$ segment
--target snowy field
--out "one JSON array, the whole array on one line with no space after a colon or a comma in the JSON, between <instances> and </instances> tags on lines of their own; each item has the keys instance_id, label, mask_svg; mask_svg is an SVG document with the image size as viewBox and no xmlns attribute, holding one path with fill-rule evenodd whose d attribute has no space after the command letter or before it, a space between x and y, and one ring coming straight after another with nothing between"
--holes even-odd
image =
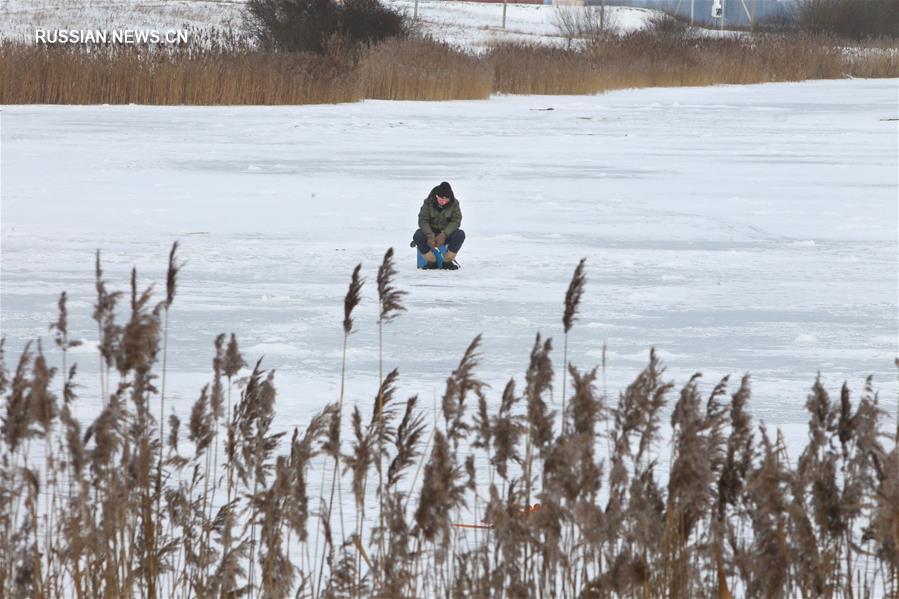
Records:
<instances>
[{"instance_id":1,"label":"snowy field","mask_svg":"<svg viewBox=\"0 0 899 599\"><path fill-rule=\"evenodd\" d=\"M240 0L172 0L165 1L139 0L5 0L0 7L0 38L33 41L35 30L60 28L117 30L124 29L157 29L161 31L191 28L231 31L239 35L245 33L244 2ZM572 9L541 5L509 4L507 8L506 29L502 28L502 5L438 0L421 0L418 4L418 18L421 32L456 45L477 49L481 49L499 41L518 41L534 43L565 44L556 24L559 10ZM651 10L626 7L608 7L608 22L613 29L621 33L643 28L651 16L660 13ZM415 0L386 0L386 4L411 16L415 13Z\"/></svg>"},{"instance_id":2,"label":"snowy field","mask_svg":"<svg viewBox=\"0 0 899 599\"><path fill-rule=\"evenodd\" d=\"M655 345L678 385L701 370L706 391L723 375L753 374L753 415L803 440L805 396L818 371L833 392L847 379L856 399L870 373L886 409L895 414L897 334L897 144L896 80L847 80L793 84L624 91L589 97L498 97L485 101L429 103L368 101L350 105L241 108L16 106L2 109L2 268L0 321L10 367L27 340L48 334L59 292L68 291L71 335L86 341L79 349L80 417L86 421L98 412L92 253L100 247L111 288L127 289L130 266L137 265L141 284L156 282L163 291L167 249L178 239L185 263L172 313L167 387L182 418L210 376L215 335L234 331L248 359L277 370L277 429L305 424L310 415L337 397L344 297L352 268L361 260L368 281L350 342L347 402L369 412L378 381L375 272L386 248L396 247L408 311L385 330L385 367L400 367L401 398L418 392L427 407L475 334L484 333L481 376L490 383L493 407L508 377L522 378L536 331L556 339L556 369L561 366L563 296L578 259L588 257L587 291L570 342L570 359L581 368L599 364L603 342L609 346L607 384L612 397L637 375ZM450 180L461 202L467 239L457 272L416 272L410 242L422 197L440 180Z\"/></svg>"},{"instance_id":3,"label":"snowy field","mask_svg":"<svg viewBox=\"0 0 899 599\"><path fill-rule=\"evenodd\" d=\"M3 0L0 4L0 37L19 40L32 41L36 28L53 29L59 28L72 29L150 29L213 28L240 32L243 28L243 1L227 0Z\"/></svg>"},{"instance_id":4,"label":"snowy field","mask_svg":"<svg viewBox=\"0 0 899 599\"><path fill-rule=\"evenodd\" d=\"M508 4L505 29L502 28L502 4L434 1L419 3L419 18L423 32L452 44L481 50L499 42L514 42L563 45L567 42L560 33L558 23L561 11L573 11L584 10L578 7L522 4ZM625 7L608 7L607 22L610 29L621 33L625 33L644 28L650 17L660 13L651 10ZM414 15L414 0L391 0L388 4Z\"/></svg>"}]
</instances>

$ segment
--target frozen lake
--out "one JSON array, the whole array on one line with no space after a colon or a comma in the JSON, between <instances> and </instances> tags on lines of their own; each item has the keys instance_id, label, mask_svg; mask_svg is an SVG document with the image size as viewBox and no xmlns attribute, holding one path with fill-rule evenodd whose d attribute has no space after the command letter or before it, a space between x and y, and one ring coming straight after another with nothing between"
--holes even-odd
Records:
<instances>
[{"instance_id":1,"label":"frozen lake","mask_svg":"<svg viewBox=\"0 0 899 599\"><path fill-rule=\"evenodd\" d=\"M485 335L480 375L492 385L491 402L511 375L521 381L536 331L555 338L561 368L563 295L579 258L588 259L587 291L570 342L570 359L581 368L599 364L603 342L608 343L608 390L613 397L645 366L650 346L656 346L678 385L700 370L707 390L723 375L753 374L755 417L794 430L807 421L802 405L818 371L833 392L847 379L855 399L871 373L885 408L895 414L897 326L897 80L850 80L732 87L634 90L589 97L496 97L487 101L430 103L369 101L352 105L285 107L4 107L2 111L2 333L7 339L7 367L13 365L26 340L47 334L60 290L68 290L71 334L88 342L79 352L80 416L86 419L97 410L93 254L100 247L111 288L127 290L129 268L136 264L142 283L156 282L162 291L168 248L177 239L185 262L171 318L168 388L182 417L211 375L214 336L235 332L249 363L264 355L264 366L277 369L279 429L301 424L338 393L343 299L352 269L361 260L368 281L349 347L347 401L369 413L378 380L375 271L387 247L396 247L408 312L385 329L385 365L400 368L401 398L418 392L427 407L475 334ZM422 198L440 180L450 180L461 202L468 239L459 256L460 272L417 272L409 244Z\"/></svg>"}]
</instances>

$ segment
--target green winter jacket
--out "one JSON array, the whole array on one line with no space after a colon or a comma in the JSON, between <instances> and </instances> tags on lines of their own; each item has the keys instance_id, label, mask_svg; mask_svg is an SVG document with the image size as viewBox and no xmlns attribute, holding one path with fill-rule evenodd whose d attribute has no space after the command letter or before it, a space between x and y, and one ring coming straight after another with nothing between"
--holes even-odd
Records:
<instances>
[{"instance_id":1,"label":"green winter jacket","mask_svg":"<svg viewBox=\"0 0 899 599\"><path fill-rule=\"evenodd\" d=\"M432 195L425 199L419 212L418 221L419 229L427 235L435 235L442 231L448 238L461 227L462 215L458 200L454 198L445 207L440 207Z\"/></svg>"}]
</instances>

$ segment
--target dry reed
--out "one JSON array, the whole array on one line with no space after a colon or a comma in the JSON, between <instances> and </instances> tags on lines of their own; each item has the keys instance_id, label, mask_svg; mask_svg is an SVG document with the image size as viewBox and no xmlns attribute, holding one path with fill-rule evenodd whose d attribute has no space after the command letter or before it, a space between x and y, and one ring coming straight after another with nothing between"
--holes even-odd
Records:
<instances>
[{"instance_id":1,"label":"dry reed","mask_svg":"<svg viewBox=\"0 0 899 599\"><path fill-rule=\"evenodd\" d=\"M88 50L76 48L2 43L0 49L0 104L120 104L131 103L153 105L265 105L354 102L361 99L358 77L353 68L335 57L300 54L269 54L249 49L161 50L133 47L116 47Z\"/></svg>"},{"instance_id":2,"label":"dry reed","mask_svg":"<svg viewBox=\"0 0 899 599\"><path fill-rule=\"evenodd\" d=\"M693 38L683 35L671 35L650 31L641 31L618 37L601 37L580 50L504 44L496 46L487 57L495 69L494 91L517 94L587 94L624 88L702 86L720 84L742 84L836 78L848 76L895 77L899 74L899 55L889 49L865 48L852 52L841 51L839 41L830 38L795 35L760 35L736 38Z\"/></svg>"},{"instance_id":3,"label":"dry reed","mask_svg":"<svg viewBox=\"0 0 899 599\"><path fill-rule=\"evenodd\" d=\"M575 49L523 44L499 44L481 56L428 38L391 39L362 49L349 49L334 43L324 55L259 51L239 41L216 41L184 47L62 47L0 42L0 104L55 104L250 105L354 102L364 98L398 100L444 100L488 98L492 93L527 94L592 94L615 89L666 86L695 86L852 77L899 77L899 56L893 44L874 40L847 49L839 39L801 34L760 34L723 38L694 38L683 33L649 30L618 36L596 36Z\"/></svg>"},{"instance_id":4,"label":"dry reed","mask_svg":"<svg viewBox=\"0 0 899 599\"><path fill-rule=\"evenodd\" d=\"M421 39L390 40L377 45L364 54L359 64L363 93L365 98L392 100L437 100L482 99L489 97L493 89L493 73L491 67L476 56L453 48L446 44L425 38Z\"/></svg>"},{"instance_id":5,"label":"dry reed","mask_svg":"<svg viewBox=\"0 0 899 599\"><path fill-rule=\"evenodd\" d=\"M13 373L7 373L0 340L0 392L4 400L0 438L0 590L2 596L331 597L509 596L514 597L716 596L895 596L899 588L899 461L896 434L869 379L856 401L845 384L835 400L817 379L807 398L809 442L791 462L781 434L756 428L747 409L752 396L748 375L729 398L727 376L702 397L697 373L680 390L670 412L671 442L661 448L661 420L674 386L653 350L648 365L612 404L597 388L598 369L581 370L567 363L572 398L561 413L551 410L554 376L551 339L536 335L520 396L513 377L496 399L478 376L480 337L474 339L447 380L441 408L442 421L430 425L414 396L403 404L395 400L398 369L382 377L365 419L358 405L351 412L352 441L341 440L342 395L312 418L305 430L279 431L276 426L274 373L257 364L238 386L235 378L245 365L234 336L215 338L211 382L202 387L182 433L181 419L171 413L165 438L149 406L163 397L154 386L165 335L162 313L173 305L178 270L173 247L165 298L154 303L151 288L139 290L132 270L128 303L117 325L116 292L108 291L97 256L97 311L105 404L84 432L73 415L75 366L59 375L39 340L23 348ZM389 250L377 273L382 325L402 310ZM344 342L353 330L353 312L361 300L361 267L355 268L344 302ZM573 328L586 272L579 264L564 309L564 332ZM71 346L64 293L52 328L61 362ZM343 488L356 514L352 530L331 520L335 502L344 505ZM322 471L333 467L330 489L322 481L316 493L307 476L318 458ZM655 473L663 451L671 455L666 479ZM223 405L234 387L240 393L233 410ZM424 480L408 477L422 458ZM378 476L377 489L366 489L367 476ZM225 419L226 438L218 438L219 419ZM225 463L217 464L218 445L224 446ZM321 533L308 534L312 517Z\"/></svg>"}]
</instances>

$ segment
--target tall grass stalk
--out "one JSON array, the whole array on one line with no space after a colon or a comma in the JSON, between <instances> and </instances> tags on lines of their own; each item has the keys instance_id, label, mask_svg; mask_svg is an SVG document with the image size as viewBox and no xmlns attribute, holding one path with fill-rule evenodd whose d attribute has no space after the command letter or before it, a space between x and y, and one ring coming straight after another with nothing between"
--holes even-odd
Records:
<instances>
[{"instance_id":1,"label":"tall grass stalk","mask_svg":"<svg viewBox=\"0 0 899 599\"><path fill-rule=\"evenodd\" d=\"M345 393L346 359L348 339L353 329L353 320L352 313L361 301L361 291L365 281L361 276L361 262L354 269L351 277L351 281L344 299L343 339L341 357L341 364L340 387L337 412L337 426L333 429L337 435L334 441L337 447L334 449L331 488L327 503L326 512L323 517L329 528L331 524L331 518L338 477L340 476L339 466L340 458L339 448L340 444L339 428L341 419ZM320 594L325 561L325 553L323 549L321 557L315 590ZM318 531L316 537L316 547L318 543Z\"/></svg>"},{"instance_id":2,"label":"tall grass stalk","mask_svg":"<svg viewBox=\"0 0 899 599\"><path fill-rule=\"evenodd\" d=\"M165 446L165 393L167 368L169 319L170 309L176 293L177 275L181 267L176 261L176 253L178 245L178 241L174 242L170 251L166 276L166 297L164 305L163 343L159 414L159 432L158 443L160 448L157 463L154 494L156 498L155 504L155 520L156 526L161 525L162 521L161 505L162 495L163 452L161 448ZM161 535L156 534L154 538L153 555L158 555L159 549L158 540Z\"/></svg>"},{"instance_id":3,"label":"tall grass stalk","mask_svg":"<svg viewBox=\"0 0 899 599\"><path fill-rule=\"evenodd\" d=\"M396 289L394 282L397 273L394 262L394 250L391 246L385 253L377 274L377 287L379 302L378 333L379 359L379 391L375 406L374 413L379 420L378 429L382 433L378 435L377 462L378 487L380 540L378 562L387 559L385 548L384 517L384 487L382 463L382 458L384 451L383 442L385 426L384 415L385 399L384 395L385 383L383 372L383 333L384 325L395 319L401 312L406 310L401 301L406 292ZM357 527L357 535L361 536L361 529ZM357 577L359 563L357 559ZM379 570L378 576L382 575Z\"/></svg>"},{"instance_id":4,"label":"tall grass stalk","mask_svg":"<svg viewBox=\"0 0 899 599\"><path fill-rule=\"evenodd\" d=\"M582 258L575 270L567 291L564 304L565 308L562 319L564 331L562 398L562 431L566 433L566 398L567 386L566 381L568 366L568 336L574 322L584 289L586 281L585 270L586 258Z\"/></svg>"}]
</instances>

